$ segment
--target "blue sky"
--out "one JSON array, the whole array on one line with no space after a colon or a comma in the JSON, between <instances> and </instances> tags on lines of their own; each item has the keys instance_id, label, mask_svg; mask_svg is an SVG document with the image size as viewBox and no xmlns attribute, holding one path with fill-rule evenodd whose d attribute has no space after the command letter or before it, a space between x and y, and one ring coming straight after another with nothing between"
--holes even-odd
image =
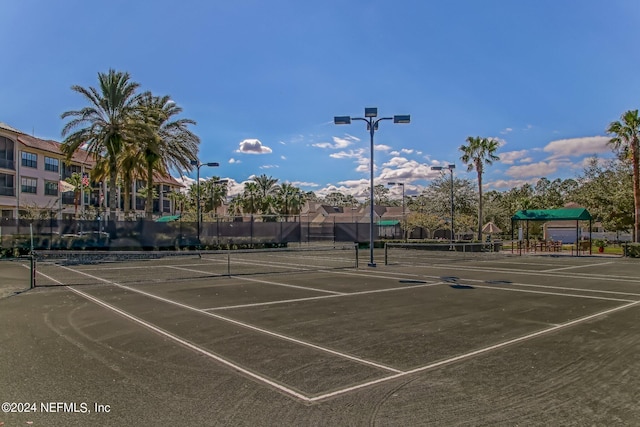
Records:
<instances>
[{"instance_id":1,"label":"blue sky","mask_svg":"<svg viewBox=\"0 0 640 427\"><path fill-rule=\"evenodd\" d=\"M366 197L369 176L369 136L363 121L346 126L333 125L334 115L363 116L365 107L378 107L380 115L411 114L411 125L382 122L375 136L376 183L404 182L408 193L417 192L437 175L429 166L456 163L456 176L476 179L461 165L459 147L469 135L499 138L501 160L486 170L486 187L502 190L546 177L550 179L576 177L588 156L611 157L604 129L623 112L640 106L640 56L637 48L640 8L638 0L580 0L336 1L172 1L0 0L3 22L0 28L0 49L4 63L0 69L0 122L42 138L61 140L62 112L84 107L84 100L70 89L71 85L97 86L97 74L112 68L130 73L133 80L159 95L169 94L184 110L183 116L198 121L193 130L201 139L200 161L221 163L219 169L201 168L201 175L228 178L239 188L250 176L266 174L322 195L333 190Z\"/></svg>"}]
</instances>

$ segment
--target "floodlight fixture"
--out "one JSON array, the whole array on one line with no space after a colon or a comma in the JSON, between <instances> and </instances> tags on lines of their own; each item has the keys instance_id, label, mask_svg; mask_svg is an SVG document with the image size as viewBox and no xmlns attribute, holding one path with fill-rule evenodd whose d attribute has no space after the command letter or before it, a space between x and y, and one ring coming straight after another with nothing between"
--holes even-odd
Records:
<instances>
[{"instance_id":1,"label":"floodlight fixture","mask_svg":"<svg viewBox=\"0 0 640 427\"><path fill-rule=\"evenodd\" d=\"M386 117L376 118L378 115L377 107L365 107L365 117L334 116L334 122L336 125L345 124L351 124L351 120L358 120L367 122L367 130L370 135L370 240L369 244L370 250L370 261L368 265L375 268L374 255L374 179L374 134L378 129L380 121L387 120L392 120L396 123L402 124L405 123L410 123L410 115L397 115L393 117Z\"/></svg>"}]
</instances>

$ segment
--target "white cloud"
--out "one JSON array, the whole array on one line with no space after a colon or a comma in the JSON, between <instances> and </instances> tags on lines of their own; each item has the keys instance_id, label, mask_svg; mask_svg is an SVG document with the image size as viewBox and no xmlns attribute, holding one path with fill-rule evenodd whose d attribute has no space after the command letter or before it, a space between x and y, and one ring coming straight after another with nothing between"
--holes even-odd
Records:
<instances>
[{"instance_id":1,"label":"white cloud","mask_svg":"<svg viewBox=\"0 0 640 427\"><path fill-rule=\"evenodd\" d=\"M500 132L500 133L505 135L513 131L513 129L508 127L506 128Z\"/></svg>"},{"instance_id":2,"label":"white cloud","mask_svg":"<svg viewBox=\"0 0 640 427\"><path fill-rule=\"evenodd\" d=\"M263 165L258 168L262 169L268 169L279 168L279 165Z\"/></svg>"},{"instance_id":3,"label":"white cloud","mask_svg":"<svg viewBox=\"0 0 640 427\"><path fill-rule=\"evenodd\" d=\"M287 159L286 156L283 155L279 157L283 160L286 160Z\"/></svg>"},{"instance_id":4,"label":"white cloud","mask_svg":"<svg viewBox=\"0 0 640 427\"><path fill-rule=\"evenodd\" d=\"M509 180L498 180L486 182L485 186L492 189L501 190L507 190L527 184L535 184L539 178L535 177L537 178L533 178L526 180L519 179Z\"/></svg>"},{"instance_id":5,"label":"white cloud","mask_svg":"<svg viewBox=\"0 0 640 427\"><path fill-rule=\"evenodd\" d=\"M549 161L543 161L535 163L525 164L527 165L512 166L505 171L506 175L511 177L523 179L523 178L548 176L553 174L562 168L572 168L573 166L571 163L565 160L553 160Z\"/></svg>"},{"instance_id":6,"label":"white cloud","mask_svg":"<svg viewBox=\"0 0 640 427\"><path fill-rule=\"evenodd\" d=\"M241 163L241 161L237 159L231 158L230 158L228 162L230 164L234 164Z\"/></svg>"},{"instance_id":7,"label":"white cloud","mask_svg":"<svg viewBox=\"0 0 640 427\"><path fill-rule=\"evenodd\" d=\"M380 144L376 144L375 146L374 144L374 150L377 151L387 151L391 150L391 147L387 145Z\"/></svg>"},{"instance_id":8,"label":"white cloud","mask_svg":"<svg viewBox=\"0 0 640 427\"><path fill-rule=\"evenodd\" d=\"M413 149L409 149L403 148L402 150L401 148L401 153L406 154L411 154L415 151Z\"/></svg>"},{"instance_id":9,"label":"white cloud","mask_svg":"<svg viewBox=\"0 0 640 427\"><path fill-rule=\"evenodd\" d=\"M517 151L512 151L499 153L500 161L505 164L509 165L513 164L517 161L524 162L524 156L529 154L529 150L521 150Z\"/></svg>"},{"instance_id":10,"label":"white cloud","mask_svg":"<svg viewBox=\"0 0 640 427\"><path fill-rule=\"evenodd\" d=\"M253 154L267 154L272 153L272 149L266 146L263 146L261 142L257 139L245 139L239 143L239 149L235 151L238 153Z\"/></svg>"},{"instance_id":11,"label":"white cloud","mask_svg":"<svg viewBox=\"0 0 640 427\"><path fill-rule=\"evenodd\" d=\"M383 168L380 174L379 178L384 180L393 181L401 180L410 182L417 180L433 179L435 177L440 173L437 171L432 171L430 165L422 164L414 160L409 160L402 157L395 157L383 164Z\"/></svg>"},{"instance_id":12,"label":"white cloud","mask_svg":"<svg viewBox=\"0 0 640 427\"><path fill-rule=\"evenodd\" d=\"M592 137L587 137L567 139L552 141L543 148L543 151L551 154L549 158L553 159L561 157L575 157L587 155L592 155L607 152L611 152L611 148L606 145L611 138L604 136L594 136Z\"/></svg>"},{"instance_id":13,"label":"white cloud","mask_svg":"<svg viewBox=\"0 0 640 427\"><path fill-rule=\"evenodd\" d=\"M347 152L343 151L335 153L331 153L329 157L337 159L352 158L354 158L361 159L364 153L364 149L358 149L356 150L350 150Z\"/></svg>"},{"instance_id":14,"label":"white cloud","mask_svg":"<svg viewBox=\"0 0 640 427\"><path fill-rule=\"evenodd\" d=\"M319 184L312 182L296 181L292 181L291 184L298 187L310 187L314 188L319 186Z\"/></svg>"},{"instance_id":15,"label":"white cloud","mask_svg":"<svg viewBox=\"0 0 640 427\"><path fill-rule=\"evenodd\" d=\"M311 145L314 147L325 149L343 149L360 140L358 138L348 135L344 138L336 137L332 137L333 143L325 142L317 143Z\"/></svg>"}]
</instances>

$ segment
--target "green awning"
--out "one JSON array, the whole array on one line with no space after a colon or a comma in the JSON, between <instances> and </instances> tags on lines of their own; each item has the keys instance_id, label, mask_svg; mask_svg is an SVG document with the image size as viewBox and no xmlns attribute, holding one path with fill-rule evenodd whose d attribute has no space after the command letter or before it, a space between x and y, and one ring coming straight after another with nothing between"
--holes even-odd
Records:
<instances>
[{"instance_id":1,"label":"green awning","mask_svg":"<svg viewBox=\"0 0 640 427\"><path fill-rule=\"evenodd\" d=\"M568 208L564 209L533 210L523 210L517 211L511 219L514 221L520 220L537 221L552 221L575 220L591 220L592 218L589 212L583 208Z\"/></svg>"},{"instance_id":2,"label":"green awning","mask_svg":"<svg viewBox=\"0 0 640 427\"><path fill-rule=\"evenodd\" d=\"M155 222L171 222L176 221L180 219L180 215L172 215L167 216L162 216L155 220Z\"/></svg>"},{"instance_id":3,"label":"green awning","mask_svg":"<svg viewBox=\"0 0 640 427\"><path fill-rule=\"evenodd\" d=\"M399 224L399 220L382 220L377 222L377 224L380 226L394 226Z\"/></svg>"}]
</instances>

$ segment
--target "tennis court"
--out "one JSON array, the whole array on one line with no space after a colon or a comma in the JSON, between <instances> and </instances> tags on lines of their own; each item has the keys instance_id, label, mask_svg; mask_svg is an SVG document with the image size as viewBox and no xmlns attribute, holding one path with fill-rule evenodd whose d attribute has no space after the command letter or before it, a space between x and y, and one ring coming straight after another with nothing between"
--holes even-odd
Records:
<instances>
[{"instance_id":1,"label":"tennis court","mask_svg":"<svg viewBox=\"0 0 640 427\"><path fill-rule=\"evenodd\" d=\"M636 380L640 374L640 271L637 261L610 257L515 256L507 253L459 254L398 249L385 254L376 250L377 268L366 267L365 255L348 246L333 250L225 251L144 259L103 254L102 259L74 255L56 259L51 253L37 262L37 288L0 301L0 316L7 327L2 333L0 355L11 363L1 373L6 382L2 398L6 402L59 402L88 403L88 413L63 411L0 414L3 425L87 425L114 425L168 423L186 425L559 425L610 424L633 425L640 417L640 395ZM109 406L109 411L94 410L95 404Z\"/></svg>"}]
</instances>

